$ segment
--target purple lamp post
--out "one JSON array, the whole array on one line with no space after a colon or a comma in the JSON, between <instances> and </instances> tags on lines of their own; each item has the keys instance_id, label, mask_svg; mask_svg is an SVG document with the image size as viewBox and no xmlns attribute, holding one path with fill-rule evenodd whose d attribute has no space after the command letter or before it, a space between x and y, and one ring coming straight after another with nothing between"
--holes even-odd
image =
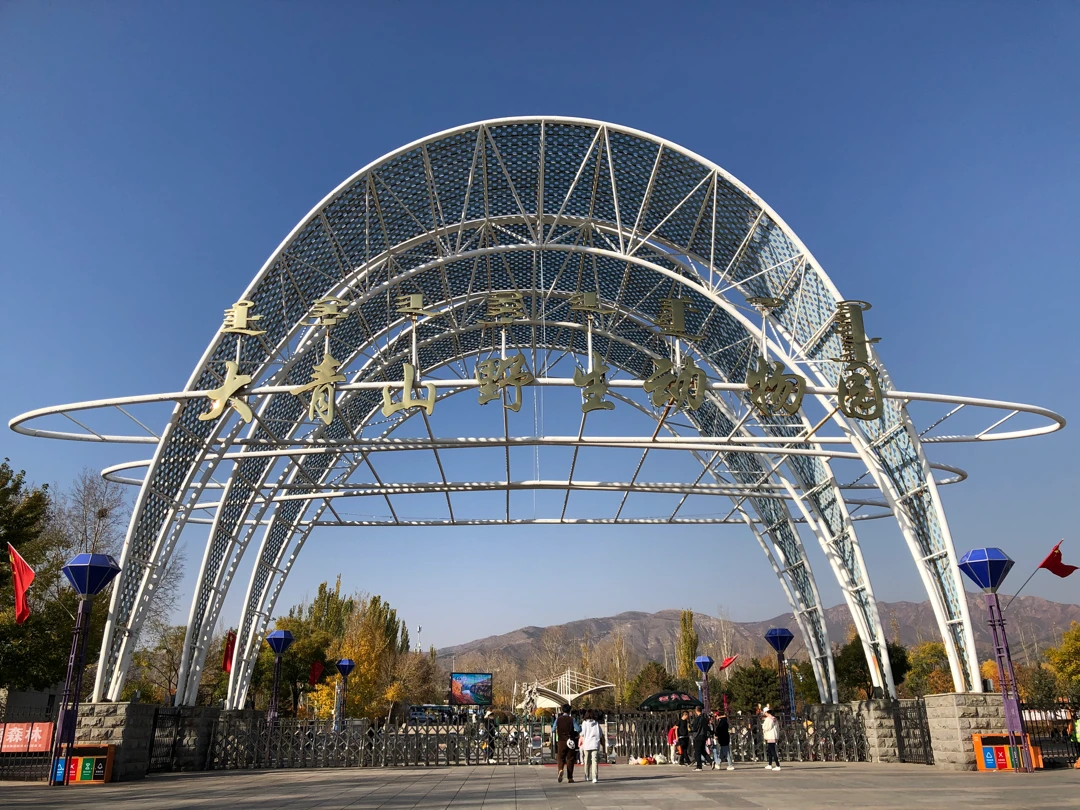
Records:
<instances>
[{"instance_id":1,"label":"purple lamp post","mask_svg":"<svg viewBox=\"0 0 1080 810\"><path fill-rule=\"evenodd\" d=\"M282 656L294 640L291 632L284 630L275 630L268 634L266 638L267 643L275 654L275 662L273 684L267 714L268 726L273 727L276 722L278 711L278 696Z\"/></svg>"},{"instance_id":2,"label":"purple lamp post","mask_svg":"<svg viewBox=\"0 0 1080 810\"><path fill-rule=\"evenodd\" d=\"M54 745L53 759L50 771L50 785L64 785L68 783L69 770L66 766L75 738L91 610L94 596L98 595L120 571L120 567L111 555L82 553L78 555L61 569L80 598L75 624L64 691L62 697Z\"/></svg>"},{"instance_id":3,"label":"purple lamp post","mask_svg":"<svg viewBox=\"0 0 1080 810\"><path fill-rule=\"evenodd\" d=\"M704 705L704 712L708 716L709 709L708 673L715 661L710 657L706 655L695 657L695 665L702 674L702 701Z\"/></svg>"},{"instance_id":4,"label":"purple lamp post","mask_svg":"<svg viewBox=\"0 0 1080 810\"><path fill-rule=\"evenodd\" d=\"M791 688L786 667L784 652L795 636L786 628L772 628L765 633L765 639L777 654L777 663L781 700L781 714L793 714L794 706L788 704L793 702L790 696Z\"/></svg>"},{"instance_id":5,"label":"purple lamp post","mask_svg":"<svg viewBox=\"0 0 1080 810\"><path fill-rule=\"evenodd\" d=\"M355 662L351 659L342 659L337 662L337 668L341 676L341 681L338 694L338 702L335 721L335 728L340 731L344 726L344 722L346 714L347 698L347 680L349 675L355 666Z\"/></svg>"},{"instance_id":6,"label":"purple lamp post","mask_svg":"<svg viewBox=\"0 0 1080 810\"><path fill-rule=\"evenodd\" d=\"M967 552L959 561L959 568L984 591L989 617L988 622L991 632L1004 708L1009 745L1016 763L1015 770L1033 771L1031 752L1025 735L1014 671L997 591L1015 562L999 548L976 548ZM1020 755L1019 762L1016 757L1018 751Z\"/></svg>"}]
</instances>

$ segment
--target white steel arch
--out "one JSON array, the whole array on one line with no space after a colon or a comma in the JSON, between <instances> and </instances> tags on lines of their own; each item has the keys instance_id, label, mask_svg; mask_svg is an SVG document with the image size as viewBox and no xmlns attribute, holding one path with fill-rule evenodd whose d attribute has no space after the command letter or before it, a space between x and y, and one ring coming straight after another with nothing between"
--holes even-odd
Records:
<instances>
[{"instance_id":1,"label":"white steel arch","mask_svg":"<svg viewBox=\"0 0 1080 810\"><path fill-rule=\"evenodd\" d=\"M958 691L982 689L952 541L923 442L1014 438L1059 429L1065 420L1035 406L895 391L876 353L869 353L882 378L884 417L873 421L846 418L837 411L840 341L831 325L840 294L803 244L770 207L720 167L676 145L639 131L594 121L549 117L502 119L460 127L411 143L360 170L317 205L280 245L242 296L262 318L256 335L218 334L182 392L155 398L177 403L165 431L140 438L26 426L33 420L80 410L113 405L129 417L130 398L46 409L12 419L13 428L30 434L95 441L123 440L156 443L133 515L110 610L94 696L117 699L147 605L187 523L209 520L211 528L191 609L177 702L193 702L211 633L230 585L258 528L265 527L248 591L230 687L229 705L242 705L254 655L292 561L315 525L379 525L341 519L333 504L341 496L384 499L394 525L403 525L393 501L418 492L441 492L454 524L453 492L506 488L507 523L512 489L566 488L563 515L521 522L567 522L565 505L576 488L681 494L670 524L690 494L717 494L732 500L730 513L703 522L744 522L762 545L788 596L811 654L823 700L837 697L821 607L796 524L806 525L824 550L862 640L874 684L894 693L884 636L854 526L855 512L873 505L894 514L929 594ZM586 366L593 348L611 365L611 396L640 409L641 384L657 359L693 357L709 374L708 397L674 429L666 409L643 406L671 436L641 445L642 456L675 448L694 453L705 465L694 484L637 481L573 482L573 464L565 481L511 480L509 447L515 443L551 444L552 436L512 436L505 413L506 480L448 481L439 455L470 447L470 439L437 437L423 413L427 438L409 442L434 454L441 482L382 482L372 456L406 447L387 438L410 414L378 417L382 387L399 387L408 361L444 396L474 388L475 360L507 349L527 351L537 390L563 390L574 381L557 373L575 360ZM803 410L793 417L761 417L748 400L747 366L758 349L808 378ZM307 382L321 356L344 357L335 418L329 426L313 425L292 389ZM254 414L247 427L229 409L221 419L203 421L206 393L221 384L227 362L253 379L243 393ZM1006 418L971 436L928 435L962 408L1008 408ZM525 312L511 324L484 323L486 296L520 292ZM911 401L949 402L958 405L920 435L907 409ZM672 295L691 306L683 335L664 335L656 324ZM329 332L312 321L319 298L342 298L345 318ZM395 311L396 294L419 294L431 316L414 322ZM588 329L569 305L580 293L593 293L610 314L589 316ZM832 466L857 459L873 484L841 484ZM997 429L1016 414L1038 414L1049 424L1009 432ZM573 448L636 445L585 435L585 418ZM774 299L763 325L747 299ZM377 484L364 488L350 477L366 469ZM845 494L869 488L868 499Z\"/></svg>"}]
</instances>

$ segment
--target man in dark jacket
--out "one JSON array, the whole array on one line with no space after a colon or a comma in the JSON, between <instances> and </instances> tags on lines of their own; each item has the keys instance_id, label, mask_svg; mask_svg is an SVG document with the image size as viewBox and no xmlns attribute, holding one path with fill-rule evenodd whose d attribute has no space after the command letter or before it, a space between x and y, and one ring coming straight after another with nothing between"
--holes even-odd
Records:
<instances>
[{"instance_id":1,"label":"man in dark jacket","mask_svg":"<svg viewBox=\"0 0 1080 810\"><path fill-rule=\"evenodd\" d=\"M719 768L725 759L727 763L727 770L734 770L730 747L730 733L729 722L726 714L720 714L713 726L714 742L714 767Z\"/></svg>"},{"instance_id":2,"label":"man in dark jacket","mask_svg":"<svg viewBox=\"0 0 1080 810\"><path fill-rule=\"evenodd\" d=\"M555 738L556 762L558 770L558 781L562 783L565 768L568 783L573 783L574 767L576 763L578 735L570 711L570 706L567 704L562 706L561 712L555 723Z\"/></svg>"},{"instance_id":3,"label":"man in dark jacket","mask_svg":"<svg viewBox=\"0 0 1080 810\"><path fill-rule=\"evenodd\" d=\"M703 765L707 740L710 732L708 717L704 715L702 706L695 707L695 713L690 727L693 738L695 770L703 770Z\"/></svg>"},{"instance_id":4,"label":"man in dark jacket","mask_svg":"<svg viewBox=\"0 0 1080 810\"><path fill-rule=\"evenodd\" d=\"M685 711L681 714L677 729L677 744L679 748L679 765L690 765L689 749L690 745L689 713Z\"/></svg>"}]
</instances>

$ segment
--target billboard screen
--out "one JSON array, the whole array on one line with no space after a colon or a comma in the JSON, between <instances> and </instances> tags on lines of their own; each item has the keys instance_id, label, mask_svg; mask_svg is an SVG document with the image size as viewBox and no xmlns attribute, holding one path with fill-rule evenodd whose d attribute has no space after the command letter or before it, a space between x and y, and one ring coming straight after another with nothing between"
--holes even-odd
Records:
<instances>
[{"instance_id":1,"label":"billboard screen","mask_svg":"<svg viewBox=\"0 0 1080 810\"><path fill-rule=\"evenodd\" d=\"M492 705L492 687L493 679L491 673L452 673L450 677L451 685L449 703L453 705Z\"/></svg>"}]
</instances>

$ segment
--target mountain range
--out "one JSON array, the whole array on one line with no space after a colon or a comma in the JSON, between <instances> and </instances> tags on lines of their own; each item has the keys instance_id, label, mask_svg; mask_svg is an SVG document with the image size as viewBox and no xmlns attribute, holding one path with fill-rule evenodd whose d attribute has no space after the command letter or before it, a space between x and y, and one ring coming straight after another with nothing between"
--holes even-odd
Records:
<instances>
[{"instance_id":1,"label":"mountain range","mask_svg":"<svg viewBox=\"0 0 1080 810\"><path fill-rule=\"evenodd\" d=\"M564 647L567 661L576 660L580 641L587 638L592 645L600 645L620 630L629 653L643 661L673 662L681 610L672 609L651 613L631 611L608 617L583 619L548 628L531 626L438 650L438 662L448 669L455 668L457 659L477 663L495 658L512 661L525 670L534 670L542 660L552 660L552 640ZM1014 662L1033 663L1043 648L1059 645L1063 631L1073 622L1080 622L1080 605L1056 603L1036 596L1018 596L1005 615ZM806 651L791 612L758 622L735 622L695 612L695 629L699 636L699 651L714 656L739 654L744 657L758 657L773 654L762 637L770 627L788 627L797 637L787 652L790 658L806 658ZM928 600L923 602L879 602L879 613L887 639L909 646L938 639L937 626ZM986 619L986 607L982 595L968 593L968 599L978 655L983 661L993 655ZM854 630L846 604L825 610L826 623L831 643L844 643Z\"/></svg>"}]
</instances>

